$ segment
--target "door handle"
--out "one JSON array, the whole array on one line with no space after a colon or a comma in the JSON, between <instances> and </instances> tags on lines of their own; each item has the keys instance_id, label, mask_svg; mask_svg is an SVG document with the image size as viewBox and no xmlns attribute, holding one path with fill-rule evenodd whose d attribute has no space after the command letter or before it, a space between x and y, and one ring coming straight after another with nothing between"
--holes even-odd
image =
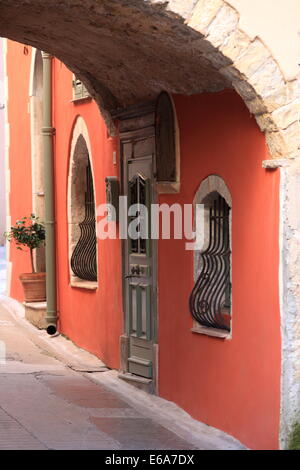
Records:
<instances>
[{"instance_id":1,"label":"door handle","mask_svg":"<svg viewBox=\"0 0 300 470\"><path fill-rule=\"evenodd\" d=\"M134 277L139 276L141 272L140 270L140 266L133 266L131 269L131 274L125 275L125 279Z\"/></svg>"},{"instance_id":2,"label":"door handle","mask_svg":"<svg viewBox=\"0 0 300 470\"><path fill-rule=\"evenodd\" d=\"M136 266L138 267L132 269L132 274L136 273L134 274L139 275L140 275L140 266Z\"/></svg>"}]
</instances>

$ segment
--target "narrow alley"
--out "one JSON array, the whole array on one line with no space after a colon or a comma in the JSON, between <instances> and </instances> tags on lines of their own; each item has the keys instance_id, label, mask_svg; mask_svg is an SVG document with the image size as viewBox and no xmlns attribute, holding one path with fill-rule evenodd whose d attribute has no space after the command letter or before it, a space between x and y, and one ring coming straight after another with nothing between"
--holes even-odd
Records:
<instances>
[{"instance_id":1,"label":"narrow alley","mask_svg":"<svg viewBox=\"0 0 300 470\"><path fill-rule=\"evenodd\" d=\"M51 0L0 0L0 449L104 450L105 455L140 450L187 454L199 450L300 450L300 165L299 0Z\"/></svg>"},{"instance_id":2,"label":"narrow alley","mask_svg":"<svg viewBox=\"0 0 300 470\"><path fill-rule=\"evenodd\" d=\"M118 379L117 372L108 370L102 362L88 353L75 347L71 342L61 336L49 338L44 331L38 331L15 313L22 313L22 307L11 299L1 295L0 322L0 337L3 355L0 360L0 450L10 449L19 450L29 449L38 450L56 449L89 450L98 449L113 450L170 449L174 450L217 449L242 449L243 447L234 439L215 429L195 421L175 405L160 398L148 395L144 391L138 390Z\"/></svg>"}]
</instances>

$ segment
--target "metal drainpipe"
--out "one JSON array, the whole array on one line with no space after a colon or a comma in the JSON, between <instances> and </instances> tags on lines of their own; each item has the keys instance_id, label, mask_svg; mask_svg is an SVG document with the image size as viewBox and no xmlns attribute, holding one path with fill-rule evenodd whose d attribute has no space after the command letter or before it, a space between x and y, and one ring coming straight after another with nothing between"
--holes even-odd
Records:
<instances>
[{"instance_id":1,"label":"metal drainpipe","mask_svg":"<svg viewBox=\"0 0 300 470\"><path fill-rule=\"evenodd\" d=\"M47 329L47 333L51 335L55 334L57 330L57 310L56 275L56 260L55 237L55 220L54 197L54 166L53 143L53 138L55 131L52 125L52 57L49 53L42 52L43 66L43 125L42 129L43 143L44 176L45 206L45 246L46 268L46 292L47 304L46 321L48 324Z\"/></svg>"}]
</instances>

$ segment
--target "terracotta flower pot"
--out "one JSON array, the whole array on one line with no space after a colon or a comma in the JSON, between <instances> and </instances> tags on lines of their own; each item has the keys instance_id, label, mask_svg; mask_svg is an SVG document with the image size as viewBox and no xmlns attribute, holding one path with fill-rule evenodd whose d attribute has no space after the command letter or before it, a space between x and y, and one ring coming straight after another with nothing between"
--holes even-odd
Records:
<instances>
[{"instance_id":1,"label":"terracotta flower pot","mask_svg":"<svg viewBox=\"0 0 300 470\"><path fill-rule=\"evenodd\" d=\"M19 278L23 285L24 292L25 298L25 302L41 302L46 301L46 273L42 272L43 273L25 273L20 275Z\"/></svg>"}]
</instances>

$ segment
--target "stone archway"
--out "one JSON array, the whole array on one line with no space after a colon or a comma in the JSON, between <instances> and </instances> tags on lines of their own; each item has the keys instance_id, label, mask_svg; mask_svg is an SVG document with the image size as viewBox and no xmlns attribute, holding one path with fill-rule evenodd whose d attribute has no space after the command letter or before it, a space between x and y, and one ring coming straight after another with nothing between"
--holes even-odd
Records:
<instances>
[{"instance_id":1,"label":"stone archway","mask_svg":"<svg viewBox=\"0 0 300 470\"><path fill-rule=\"evenodd\" d=\"M283 369L282 386L282 438L284 442L295 415L299 417L300 319L300 284L299 263L295 262L300 251L299 218L296 205L300 178L299 153L299 80L286 81L277 62L260 38L251 38L241 30L239 13L224 0L121 0L74 0L30 1L18 0L1 0L0 35L35 47L53 54L67 65L83 82L96 101L108 125L112 127L113 117L122 109L154 98L163 90L173 93L194 94L206 91L214 92L226 88L233 88L239 93L266 136L272 160L263 164L269 168L288 165L281 169L281 224L280 241L281 261L280 265ZM78 42L78 30L82 33Z\"/></svg>"},{"instance_id":2,"label":"stone archway","mask_svg":"<svg viewBox=\"0 0 300 470\"><path fill-rule=\"evenodd\" d=\"M123 0L105 0L101 2L90 0L69 2L54 0L50 3L39 0L28 2L21 0L1 0L0 35L31 45L54 55L60 59L83 81L98 104L108 124L117 110L153 98L163 89L172 93L192 94L232 87L240 94L266 136L272 158L294 158L298 151L298 132L297 119L298 107L295 102L297 93L297 82L286 82L280 69L270 52L258 37L252 40L239 29L239 13L223 0L134 0L130 2ZM78 29L82 31L78 44Z\"/></svg>"}]
</instances>

